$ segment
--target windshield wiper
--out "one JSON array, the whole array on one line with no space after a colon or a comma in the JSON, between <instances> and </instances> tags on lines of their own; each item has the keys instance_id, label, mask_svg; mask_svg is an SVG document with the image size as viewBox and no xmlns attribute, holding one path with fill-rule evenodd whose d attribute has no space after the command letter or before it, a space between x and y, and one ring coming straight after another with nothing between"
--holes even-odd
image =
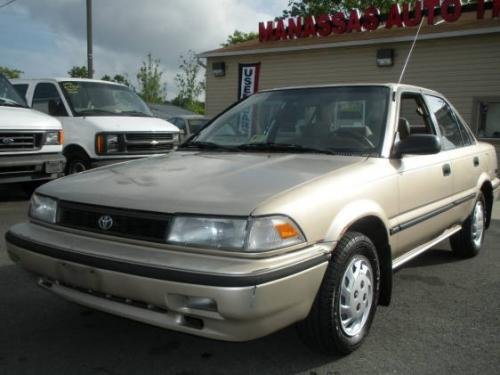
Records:
<instances>
[{"instance_id":1,"label":"windshield wiper","mask_svg":"<svg viewBox=\"0 0 500 375\"><path fill-rule=\"evenodd\" d=\"M219 145L219 144L212 142L208 142L194 141L192 142L186 143L179 146L178 149L194 149L207 150L238 151L238 148L230 146Z\"/></svg>"},{"instance_id":2,"label":"windshield wiper","mask_svg":"<svg viewBox=\"0 0 500 375\"><path fill-rule=\"evenodd\" d=\"M84 109L86 110L81 110L77 112L80 115L89 115L96 114L96 115L100 114L111 115L115 116L119 115L119 113L111 111L99 109Z\"/></svg>"},{"instance_id":3,"label":"windshield wiper","mask_svg":"<svg viewBox=\"0 0 500 375\"><path fill-rule=\"evenodd\" d=\"M19 107L26 108L27 106L16 102L12 100L3 98L0 98L0 105L4 106L15 107Z\"/></svg>"},{"instance_id":4,"label":"windshield wiper","mask_svg":"<svg viewBox=\"0 0 500 375\"><path fill-rule=\"evenodd\" d=\"M269 142L271 143L250 143L239 145L238 149L245 151L253 151L251 150L259 151L282 152L290 152L313 153L320 153L324 154L335 155L336 153L328 150L315 148L307 147L297 144L275 143Z\"/></svg>"},{"instance_id":5,"label":"windshield wiper","mask_svg":"<svg viewBox=\"0 0 500 375\"><path fill-rule=\"evenodd\" d=\"M131 110L132 111L122 111L117 113L120 115L134 116L141 117L152 117L152 116L143 112Z\"/></svg>"}]
</instances>

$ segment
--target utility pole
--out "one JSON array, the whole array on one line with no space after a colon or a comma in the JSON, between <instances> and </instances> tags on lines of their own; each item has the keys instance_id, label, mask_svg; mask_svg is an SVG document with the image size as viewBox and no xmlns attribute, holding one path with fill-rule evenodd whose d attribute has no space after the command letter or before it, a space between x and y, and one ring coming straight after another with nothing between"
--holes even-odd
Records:
<instances>
[{"instance_id":1,"label":"utility pole","mask_svg":"<svg viewBox=\"0 0 500 375\"><path fill-rule=\"evenodd\" d=\"M93 78L93 51L92 28L92 0L86 0L87 26L87 60L88 78Z\"/></svg>"}]
</instances>

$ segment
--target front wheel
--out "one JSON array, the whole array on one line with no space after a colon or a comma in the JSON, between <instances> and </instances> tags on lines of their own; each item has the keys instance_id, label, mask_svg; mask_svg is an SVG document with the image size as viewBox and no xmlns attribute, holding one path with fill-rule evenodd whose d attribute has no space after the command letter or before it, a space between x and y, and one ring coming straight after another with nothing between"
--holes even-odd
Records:
<instances>
[{"instance_id":1,"label":"front wheel","mask_svg":"<svg viewBox=\"0 0 500 375\"><path fill-rule=\"evenodd\" d=\"M316 350L330 354L338 353L347 354L358 348L368 333L375 313L378 302L380 282L380 268L376 248L370 239L361 233L353 232L348 232L340 241L333 253L332 258L326 272L321 286L312 308L308 317L297 325L299 336L306 344Z\"/></svg>"},{"instance_id":2,"label":"front wheel","mask_svg":"<svg viewBox=\"0 0 500 375\"><path fill-rule=\"evenodd\" d=\"M66 175L73 174L83 172L90 169L90 160L88 156L83 152L71 152L65 157L67 158L66 169Z\"/></svg>"},{"instance_id":3,"label":"front wheel","mask_svg":"<svg viewBox=\"0 0 500 375\"><path fill-rule=\"evenodd\" d=\"M454 254L463 258L469 258L477 255L481 249L484 239L484 235L486 227L486 221L485 200L483 194L480 192L477 198L472 212L462 225L462 229L454 235L450 237L450 245Z\"/></svg>"}]
</instances>

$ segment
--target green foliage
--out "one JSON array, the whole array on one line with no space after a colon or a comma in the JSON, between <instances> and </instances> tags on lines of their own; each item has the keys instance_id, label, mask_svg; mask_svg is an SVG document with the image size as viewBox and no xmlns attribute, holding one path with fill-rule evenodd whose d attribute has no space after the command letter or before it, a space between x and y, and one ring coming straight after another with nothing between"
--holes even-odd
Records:
<instances>
[{"instance_id":1,"label":"green foliage","mask_svg":"<svg viewBox=\"0 0 500 375\"><path fill-rule=\"evenodd\" d=\"M126 87L131 87L131 85L126 74L124 75L119 74L115 74L114 77L112 77L106 74L107 75L102 76L101 80L102 80L119 83L128 86Z\"/></svg>"},{"instance_id":2,"label":"green foliage","mask_svg":"<svg viewBox=\"0 0 500 375\"><path fill-rule=\"evenodd\" d=\"M176 74L175 81L178 88L178 95L174 100L175 104L195 112L200 113L204 113L204 105L198 101L199 96L202 94L205 88L204 81L200 77L201 67L195 54L191 49L185 55L181 55L179 67L180 72Z\"/></svg>"},{"instance_id":3,"label":"green foliage","mask_svg":"<svg viewBox=\"0 0 500 375\"><path fill-rule=\"evenodd\" d=\"M24 73L23 71L16 69L12 69L4 66L0 66L0 74L3 74L6 78L11 79L13 79L20 78L22 73Z\"/></svg>"},{"instance_id":4,"label":"green foliage","mask_svg":"<svg viewBox=\"0 0 500 375\"><path fill-rule=\"evenodd\" d=\"M205 112L205 103L197 100L187 102L183 100L178 96L171 101L171 104L181 107L196 113L200 114L204 114Z\"/></svg>"},{"instance_id":5,"label":"green foliage","mask_svg":"<svg viewBox=\"0 0 500 375\"><path fill-rule=\"evenodd\" d=\"M347 11L354 8L362 10L366 9L371 6L377 7L382 13L387 12L393 3L403 3L402 0L395 1L387 0L304 0L300 1L294 0L289 0L288 8L283 11L282 18L313 15L327 14L338 11Z\"/></svg>"},{"instance_id":6,"label":"green foliage","mask_svg":"<svg viewBox=\"0 0 500 375\"><path fill-rule=\"evenodd\" d=\"M68 75L72 78L88 78L88 71L86 66L74 66L68 71Z\"/></svg>"},{"instance_id":7,"label":"green foliage","mask_svg":"<svg viewBox=\"0 0 500 375\"><path fill-rule=\"evenodd\" d=\"M139 94L146 103L160 104L165 101L166 93L166 84L162 84L162 78L163 72L160 68L160 59L153 59L153 58L150 52L147 56L147 60L143 62L137 74L137 77L139 85Z\"/></svg>"},{"instance_id":8,"label":"green foliage","mask_svg":"<svg viewBox=\"0 0 500 375\"><path fill-rule=\"evenodd\" d=\"M221 44L222 47L226 47L230 45L232 45L250 40L258 38L258 34L254 32L251 32L247 33L237 30L235 30L232 35L229 35L227 39L226 43Z\"/></svg>"}]
</instances>

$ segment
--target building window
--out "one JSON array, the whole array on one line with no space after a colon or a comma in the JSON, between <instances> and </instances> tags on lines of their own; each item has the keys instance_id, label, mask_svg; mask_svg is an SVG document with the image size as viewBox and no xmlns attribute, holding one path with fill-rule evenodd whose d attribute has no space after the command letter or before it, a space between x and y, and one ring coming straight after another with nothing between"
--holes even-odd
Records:
<instances>
[{"instance_id":1,"label":"building window","mask_svg":"<svg viewBox=\"0 0 500 375\"><path fill-rule=\"evenodd\" d=\"M479 105L478 138L500 138L500 98L496 99L498 100L479 101Z\"/></svg>"}]
</instances>

